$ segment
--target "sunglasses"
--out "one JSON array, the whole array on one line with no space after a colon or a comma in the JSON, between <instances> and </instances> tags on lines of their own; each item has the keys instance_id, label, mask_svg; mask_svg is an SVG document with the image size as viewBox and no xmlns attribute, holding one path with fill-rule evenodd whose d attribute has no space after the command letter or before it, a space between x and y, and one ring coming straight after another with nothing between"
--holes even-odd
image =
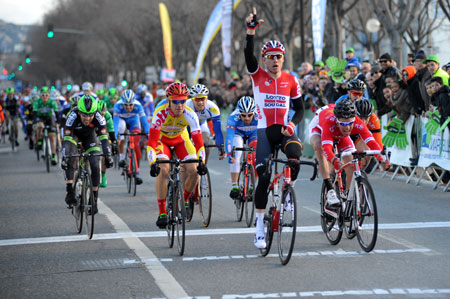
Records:
<instances>
[{"instance_id":1,"label":"sunglasses","mask_svg":"<svg viewBox=\"0 0 450 299\"><path fill-rule=\"evenodd\" d=\"M354 96L359 97L363 95L363 92L357 91L353 91L350 93Z\"/></svg>"},{"instance_id":2,"label":"sunglasses","mask_svg":"<svg viewBox=\"0 0 450 299\"><path fill-rule=\"evenodd\" d=\"M285 56L282 54L268 54L264 56L266 57L264 58L266 58L270 60L274 60L276 58L278 60L282 59Z\"/></svg>"},{"instance_id":3,"label":"sunglasses","mask_svg":"<svg viewBox=\"0 0 450 299\"><path fill-rule=\"evenodd\" d=\"M200 102L205 100L208 98L205 96L203 97L195 97L194 100L198 102Z\"/></svg>"},{"instance_id":4,"label":"sunglasses","mask_svg":"<svg viewBox=\"0 0 450 299\"><path fill-rule=\"evenodd\" d=\"M346 126L350 126L354 124L354 121L346 122L342 122L338 120L337 119L337 123L340 125L344 127Z\"/></svg>"},{"instance_id":5,"label":"sunglasses","mask_svg":"<svg viewBox=\"0 0 450 299\"><path fill-rule=\"evenodd\" d=\"M88 113L80 112L80 115L87 118L91 117L95 114L93 113Z\"/></svg>"},{"instance_id":6,"label":"sunglasses","mask_svg":"<svg viewBox=\"0 0 450 299\"><path fill-rule=\"evenodd\" d=\"M250 118L255 114L253 113L240 113L240 117L243 118Z\"/></svg>"},{"instance_id":7,"label":"sunglasses","mask_svg":"<svg viewBox=\"0 0 450 299\"><path fill-rule=\"evenodd\" d=\"M122 105L125 105L123 106L130 107L134 105L135 104L131 103L127 103Z\"/></svg>"},{"instance_id":8,"label":"sunglasses","mask_svg":"<svg viewBox=\"0 0 450 299\"><path fill-rule=\"evenodd\" d=\"M48 94L41 94L42 97L45 97L43 96L47 97L50 95Z\"/></svg>"},{"instance_id":9,"label":"sunglasses","mask_svg":"<svg viewBox=\"0 0 450 299\"><path fill-rule=\"evenodd\" d=\"M385 60L379 60L380 63L387 63L389 61Z\"/></svg>"},{"instance_id":10,"label":"sunglasses","mask_svg":"<svg viewBox=\"0 0 450 299\"><path fill-rule=\"evenodd\" d=\"M172 103L176 105L179 104L185 104L186 102L186 100L171 100Z\"/></svg>"}]
</instances>

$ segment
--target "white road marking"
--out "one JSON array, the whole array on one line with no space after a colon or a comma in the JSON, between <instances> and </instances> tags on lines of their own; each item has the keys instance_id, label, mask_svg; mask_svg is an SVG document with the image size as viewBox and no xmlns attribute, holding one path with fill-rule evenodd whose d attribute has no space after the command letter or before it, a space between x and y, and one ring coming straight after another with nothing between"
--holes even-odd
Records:
<instances>
[{"instance_id":1,"label":"white road marking","mask_svg":"<svg viewBox=\"0 0 450 299\"><path fill-rule=\"evenodd\" d=\"M136 236L133 233L123 220L108 207L99 199L98 202L99 208L106 216L118 233L123 233L127 235L123 239L127 246L134 251L136 255L145 265L145 266L154 279L154 281L167 298L179 298L188 296L185 291L172 275L161 263L150 249Z\"/></svg>"},{"instance_id":2,"label":"white road marking","mask_svg":"<svg viewBox=\"0 0 450 299\"><path fill-rule=\"evenodd\" d=\"M415 288L392 288L390 289L370 289L348 290L336 290L314 291L287 292L279 293L261 293L239 294L226 294L222 296L222 299L251 298L271 298L294 297L318 297L341 296L360 296L387 295L428 295L433 294L437 295L444 294L450 294L450 289L437 289Z\"/></svg>"},{"instance_id":3,"label":"white road marking","mask_svg":"<svg viewBox=\"0 0 450 299\"><path fill-rule=\"evenodd\" d=\"M0 246L39 244L81 241L86 241L87 237L84 235L74 235L70 236L66 236L44 237L32 238L10 239L0 240ZM123 239L132 237L135 238L154 238L167 237L166 231L133 232L129 230L118 231L117 233L94 234L93 239L96 240L100 240ZM450 228L450 222L412 222L410 223L397 223L379 224L379 230L421 229L426 228ZM250 234L254 234L254 228L232 228L228 229L210 229L186 230L186 236L201 236L212 235L216 236L221 235ZM297 226L297 233L314 232L321 232L322 230L321 226ZM99 209L101 213L107 214L101 209Z\"/></svg>"}]
</instances>

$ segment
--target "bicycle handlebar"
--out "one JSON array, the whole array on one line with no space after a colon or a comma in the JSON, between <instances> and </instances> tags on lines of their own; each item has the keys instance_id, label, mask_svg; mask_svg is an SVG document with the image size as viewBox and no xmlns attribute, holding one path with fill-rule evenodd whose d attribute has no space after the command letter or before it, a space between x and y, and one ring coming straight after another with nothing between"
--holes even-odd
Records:
<instances>
[{"instance_id":1,"label":"bicycle handlebar","mask_svg":"<svg viewBox=\"0 0 450 299\"><path fill-rule=\"evenodd\" d=\"M87 153L80 153L82 154L78 154L70 155L66 156L66 158L72 158L81 157L85 157L102 156L106 156L106 154L100 153L91 153L85 154Z\"/></svg>"},{"instance_id":2,"label":"bicycle handlebar","mask_svg":"<svg viewBox=\"0 0 450 299\"><path fill-rule=\"evenodd\" d=\"M386 155L386 153L385 149L381 150L373 150L357 151L359 150L347 151L341 152L336 155L337 158L340 158L348 156L352 156L352 155L356 156L357 159L361 159L361 158L366 156L381 155ZM388 156L390 153L389 151Z\"/></svg>"},{"instance_id":3,"label":"bicycle handlebar","mask_svg":"<svg viewBox=\"0 0 450 299\"><path fill-rule=\"evenodd\" d=\"M176 160L157 160L156 159L155 164L174 164L179 163L179 164L196 163L203 163L203 161L201 159L189 160L182 161L178 159L174 159Z\"/></svg>"},{"instance_id":4,"label":"bicycle handlebar","mask_svg":"<svg viewBox=\"0 0 450 299\"><path fill-rule=\"evenodd\" d=\"M137 133L131 132L133 133L120 133L117 135L122 136L140 136L138 135L143 136L147 136L147 134L145 133Z\"/></svg>"},{"instance_id":5,"label":"bicycle handlebar","mask_svg":"<svg viewBox=\"0 0 450 299\"><path fill-rule=\"evenodd\" d=\"M286 164L290 164L307 165L313 167L313 174L311 178L310 177L310 181L314 181L316 179L317 175L318 162L317 159L314 159L314 162L298 160L289 160L277 159L273 159L272 157L267 160L266 169L264 174L265 176L269 174L270 171L271 173L271 166L272 162L276 162Z\"/></svg>"},{"instance_id":6,"label":"bicycle handlebar","mask_svg":"<svg viewBox=\"0 0 450 299\"><path fill-rule=\"evenodd\" d=\"M233 147L231 153L231 157L235 158L234 157L235 155L235 151L244 151L253 152L257 150L252 147Z\"/></svg>"}]
</instances>

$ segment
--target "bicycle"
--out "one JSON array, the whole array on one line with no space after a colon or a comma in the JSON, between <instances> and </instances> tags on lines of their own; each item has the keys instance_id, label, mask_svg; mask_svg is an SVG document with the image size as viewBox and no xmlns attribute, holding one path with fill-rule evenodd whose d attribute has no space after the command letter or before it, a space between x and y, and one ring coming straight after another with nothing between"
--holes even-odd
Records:
<instances>
[{"instance_id":1,"label":"bicycle","mask_svg":"<svg viewBox=\"0 0 450 299\"><path fill-rule=\"evenodd\" d=\"M43 144L42 142L43 150L43 154L42 158L43 158L45 163L47 172L49 173L50 171L50 165L52 157L51 145L50 140L48 133L51 126L45 125L43 129Z\"/></svg>"},{"instance_id":2,"label":"bicycle","mask_svg":"<svg viewBox=\"0 0 450 299\"><path fill-rule=\"evenodd\" d=\"M176 230L178 252L181 257L184 253L185 245L185 232L186 212L183 185L180 179L180 172L181 164L192 163L202 163L202 160L190 160L182 161L177 158L169 160L156 160L155 164L156 168L160 164L170 164L170 167L168 181L168 191L166 199L167 221L168 221L166 229L168 236L168 242L169 248L173 247L175 236L175 232ZM171 157L174 157L173 147L171 147Z\"/></svg>"},{"instance_id":3,"label":"bicycle","mask_svg":"<svg viewBox=\"0 0 450 299\"><path fill-rule=\"evenodd\" d=\"M268 191L268 207L264 216L264 225L266 242L266 248L260 250L262 256L266 256L270 250L274 233L278 232L278 252L281 263L285 265L289 262L294 248L297 220L297 204L295 192L291 184L291 169L289 164L295 163L301 165L308 165L313 167L313 176L309 179L312 181L317 177L317 161L312 162L299 160L290 160L278 159L278 152L281 145L277 145L266 163L266 171L264 175L272 174L272 164L274 169L274 175ZM283 172L278 172L278 163L284 164ZM279 195L279 181L282 180L281 195L281 199Z\"/></svg>"},{"instance_id":4,"label":"bicycle","mask_svg":"<svg viewBox=\"0 0 450 299\"><path fill-rule=\"evenodd\" d=\"M204 175L200 175L199 181L196 186L193 193L189 199L189 213L187 214L186 221L191 222L194 210L195 203L199 204L199 209L201 221L203 227L208 227L211 219L212 205L212 197L211 182L209 172L205 164L206 172ZM205 145L205 148L213 148L215 147L224 150L222 145Z\"/></svg>"},{"instance_id":5,"label":"bicycle","mask_svg":"<svg viewBox=\"0 0 450 299\"><path fill-rule=\"evenodd\" d=\"M90 169L89 164L89 158L93 156L104 156L104 154L94 153L85 153L79 143L78 148L78 154L66 156L69 158L77 158L77 167L74 173L74 181L73 186L75 193L76 204L71 207L72 213L74 217L77 230L77 233L81 233L83 222L83 215L85 215L86 231L88 239L92 239L94 228L95 211L97 207L97 202L94 200L93 189Z\"/></svg>"},{"instance_id":6,"label":"bicycle","mask_svg":"<svg viewBox=\"0 0 450 299\"><path fill-rule=\"evenodd\" d=\"M347 151L337 154L337 158L354 155L352 160L344 164L336 173L333 184L341 204L335 209L326 207L326 198L327 190L325 184L322 185L321 196L321 227L331 245L335 245L339 243L344 231L347 238L352 239L356 235L361 248L366 252L372 251L375 246L377 240L378 224L378 216L375 198L373 190L365 174L360 167L361 160L365 157L379 154L384 155L384 151L374 150L368 150L364 151ZM345 174L344 169L348 167L354 167L353 175L348 193L348 196L345 192Z\"/></svg>"},{"instance_id":7,"label":"bicycle","mask_svg":"<svg viewBox=\"0 0 450 299\"><path fill-rule=\"evenodd\" d=\"M127 192L133 194L133 196L136 196L137 187L136 180L137 175L138 171L138 167L136 155L134 145L130 140L129 136L145 136L145 133L136 133L130 132L132 133L120 133L119 136L125 136L126 140L125 166L123 168L122 174L126 183Z\"/></svg>"},{"instance_id":8,"label":"bicycle","mask_svg":"<svg viewBox=\"0 0 450 299\"><path fill-rule=\"evenodd\" d=\"M239 192L240 190L239 198L234 199L236 210L236 216L238 222L242 221L243 216L245 212L246 223L247 227L251 227L255 211L255 201L253 200L253 196L255 185L255 170L253 162L247 152L253 152L256 150L254 148L246 146L247 138L244 138L244 147L232 147L231 155L234 159L235 151L242 151L243 153L240 170L238 178ZM249 209L249 203L251 206Z\"/></svg>"}]
</instances>

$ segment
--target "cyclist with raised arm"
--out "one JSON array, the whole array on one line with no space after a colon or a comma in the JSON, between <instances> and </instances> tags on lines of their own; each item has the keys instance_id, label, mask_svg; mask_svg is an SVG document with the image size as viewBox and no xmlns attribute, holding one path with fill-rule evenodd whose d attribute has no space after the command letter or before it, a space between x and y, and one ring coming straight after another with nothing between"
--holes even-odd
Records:
<instances>
[{"instance_id":1,"label":"cyclist with raised arm","mask_svg":"<svg viewBox=\"0 0 450 299\"><path fill-rule=\"evenodd\" d=\"M342 162L335 156L333 146L336 141L338 151L343 151L356 150L350 135L358 134L371 150L381 150L381 148L375 140L365 124L356 114L357 112L354 103L349 99L343 99L337 104L331 104L324 107L318 111L312 120L309 127L310 133L310 143L314 149L315 155L319 162L319 171L324 181L327 191L327 207L338 205L340 202L333 187L333 183L330 178L329 162L337 170L342 166ZM347 177L346 190L350 187L353 170L350 166L345 169ZM380 155L375 156L380 162L387 163L387 161ZM343 157L343 162L345 163L351 160L351 156Z\"/></svg>"},{"instance_id":2,"label":"cyclist with raised arm","mask_svg":"<svg viewBox=\"0 0 450 299\"><path fill-rule=\"evenodd\" d=\"M300 166L296 162L301 157L302 147L300 140L295 133L295 126L304 118L304 104L301 97L301 88L295 76L282 71L284 60L285 48L281 42L274 40L269 41L262 47L261 56L265 69L260 67L256 58L253 54L254 46L253 41L256 29L263 21L256 18L256 9L246 18L247 26L247 32L244 50L246 65L252 81L255 102L258 115L257 136L258 142L256 152L256 168L259 178L255 194L256 218L256 230L254 243L257 248L266 248L264 232L264 214L268 199L267 191L270 183L270 175L266 173L266 158L269 157L277 144L281 145L281 149L289 159L294 161L290 165L292 172L292 181L296 180ZM295 113L288 122L288 114L291 103Z\"/></svg>"},{"instance_id":3,"label":"cyclist with raised arm","mask_svg":"<svg viewBox=\"0 0 450 299\"><path fill-rule=\"evenodd\" d=\"M131 133L141 133L141 127L144 133L148 133L150 127L146 115L142 106L135 98L135 94L131 89L127 89L122 94L121 98L114 106L114 119L113 117L115 137L118 141L119 153L119 167L125 167L124 140L124 136L119 136L128 128ZM136 176L136 184L142 184L142 179L139 173L139 168L141 156L141 152L139 144L140 135L129 136L135 150L137 163Z\"/></svg>"},{"instance_id":4,"label":"cyclist with raised arm","mask_svg":"<svg viewBox=\"0 0 450 299\"><path fill-rule=\"evenodd\" d=\"M79 99L76 107L68 115L64 130L64 137L63 148L61 154L62 156L61 167L64 171L66 184L66 195L65 200L69 208L76 203L75 192L73 185L75 166L75 158L68 158L66 157L77 153L77 146L79 141L86 153L100 153L101 149L105 156L105 163L107 168L113 167L113 160L110 145L108 138L105 118L101 114L98 110L97 101L92 95L84 95ZM97 200L100 181L100 175L99 156L91 156L89 159L93 189L94 199ZM101 144L101 148L98 145L97 136ZM93 213L98 213L96 208Z\"/></svg>"},{"instance_id":5,"label":"cyclist with raised arm","mask_svg":"<svg viewBox=\"0 0 450 299\"><path fill-rule=\"evenodd\" d=\"M42 148L43 138L43 131L45 125L50 126L49 132L49 136L51 147L52 158L51 159L51 163L54 167L57 163L55 158L56 146L56 136L57 130L55 120L59 118L58 107L57 103L53 100L49 98L49 88L45 86L41 88L40 96L41 97L34 101L33 106L34 118L34 124L33 128L36 134L37 138L37 145L39 149Z\"/></svg>"},{"instance_id":6,"label":"cyclist with raised arm","mask_svg":"<svg viewBox=\"0 0 450 299\"><path fill-rule=\"evenodd\" d=\"M226 143L226 152L230 166L230 171L232 184L232 188L230 192L230 197L233 199L237 199L240 194L238 183L240 168L240 163L242 152L237 150L234 154L234 157L231 156L233 147L243 147L243 142L244 138L247 138L248 146L256 149L257 145L257 130L258 116L255 112L256 107L253 98L249 96L245 96L240 98L237 104L237 107L230 115L227 122ZM249 153L250 158L254 167L255 157L254 153Z\"/></svg>"},{"instance_id":7,"label":"cyclist with raised arm","mask_svg":"<svg viewBox=\"0 0 450 299\"><path fill-rule=\"evenodd\" d=\"M201 126L203 141L205 145L209 144L210 136L212 135L208 126L208 120L212 118L213 129L215 136L215 144L219 146L223 146L224 141L223 134L221 128L220 111L217 105L212 101L208 99L209 90L205 85L201 84L194 84L189 91L189 96L192 98L187 101L186 105L190 108L195 111L198 117ZM225 157L221 147L219 150L219 159L221 160ZM209 150L207 147L206 152L206 163L208 160L209 154Z\"/></svg>"},{"instance_id":8,"label":"cyclist with raised arm","mask_svg":"<svg viewBox=\"0 0 450 299\"><path fill-rule=\"evenodd\" d=\"M149 164L151 165L151 176L156 177L156 191L159 213L156 224L159 228L164 229L167 225L166 199L167 193L167 181L169 173L169 164L160 164L159 167L155 164L156 159L165 160L171 159L170 147L174 147L177 158L183 161L193 159L202 159L205 163L205 151L201 133L201 129L197 115L193 110L186 106L189 92L187 86L182 83L173 83L166 88L166 95L168 103L158 107L154 113L148 139L147 150ZM183 164L186 174L183 181L185 205L189 207L189 198L193 191L196 185L198 177L197 171L204 174L205 169L197 169L197 163ZM187 126L189 126L193 142L190 140Z\"/></svg>"}]
</instances>

